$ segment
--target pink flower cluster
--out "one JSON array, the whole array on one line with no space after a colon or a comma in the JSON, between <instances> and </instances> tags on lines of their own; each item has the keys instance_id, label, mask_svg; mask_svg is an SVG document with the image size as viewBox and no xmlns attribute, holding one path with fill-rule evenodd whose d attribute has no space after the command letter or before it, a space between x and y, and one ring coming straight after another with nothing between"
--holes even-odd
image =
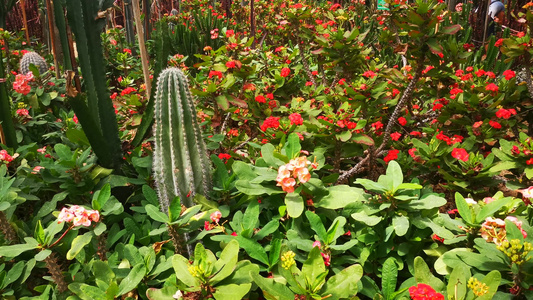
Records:
<instances>
[{"instance_id":1,"label":"pink flower cluster","mask_svg":"<svg viewBox=\"0 0 533 300\"><path fill-rule=\"evenodd\" d=\"M522 222L517 219L516 217L512 216L507 216L504 220L497 218L488 217L482 225L481 230L481 237L488 242L492 242L497 245L501 245L503 241L507 240L505 226L505 220L508 220L515 224L521 232L525 239L528 235L522 227Z\"/></svg>"},{"instance_id":2,"label":"pink flower cluster","mask_svg":"<svg viewBox=\"0 0 533 300\"><path fill-rule=\"evenodd\" d=\"M9 153L5 150L0 150L0 162L7 164L13 161L14 159L14 157L8 154Z\"/></svg>"},{"instance_id":3,"label":"pink flower cluster","mask_svg":"<svg viewBox=\"0 0 533 300\"><path fill-rule=\"evenodd\" d=\"M58 217L58 223L65 222L72 222L74 226L90 226L91 222L98 222L100 218L99 212L95 210L88 210L81 206L74 205L69 208L64 207L61 211Z\"/></svg>"},{"instance_id":4,"label":"pink flower cluster","mask_svg":"<svg viewBox=\"0 0 533 300\"><path fill-rule=\"evenodd\" d=\"M221 217L222 217L222 213L219 211L214 211L210 216L210 218L213 223L213 225L211 222L207 221L204 222L204 228L207 232L208 231L212 229L218 225Z\"/></svg>"},{"instance_id":5,"label":"pink flower cluster","mask_svg":"<svg viewBox=\"0 0 533 300\"><path fill-rule=\"evenodd\" d=\"M282 187L283 191L290 193L294 192L294 188L296 184L296 179L297 177L300 183L304 183L308 181L311 177L308 167L308 165L312 165L313 169L317 167L316 163L312 163L304 156L291 160L288 164L280 166L278 170L278 175L276 179L277 185Z\"/></svg>"},{"instance_id":6,"label":"pink flower cluster","mask_svg":"<svg viewBox=\"0 0 533 300\"><path fill-rule=\"evenodd\" d=\"M331 262L331 257L330 255L323 252L321 252L321 256L323 257L325 266L330 266ZM312 246L313 248L315 247L322 248L320 241L315 241Z\"/></svg>"},{"instance_id":7,"label":"pink flower cluster","mask_svg":"<svg viewBox=\"0 0 533 300\"><path fill-rule=\"evenodd\" d=\"M13 89L17 92L21 94L26 95L31 91L31 87L28 84L28 82L32 81L34 77L33 78L33 73L30 72L25 75L23 74L17 74L15 80L15 82L13 82Z\"/></svg>"}]
</instances>

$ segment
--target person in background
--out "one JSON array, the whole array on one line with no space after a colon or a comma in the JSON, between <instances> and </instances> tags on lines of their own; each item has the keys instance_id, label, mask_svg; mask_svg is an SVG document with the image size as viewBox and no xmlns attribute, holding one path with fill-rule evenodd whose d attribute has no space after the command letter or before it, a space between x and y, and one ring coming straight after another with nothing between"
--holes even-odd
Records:
<instances>
[{"instance_id":1,"label":"person in background","mask_svg":"<svg viewBox=\"0 0 533 300\"><path fill-rule=\"evenodd\" d=\"M487 37L491 37L490 36L495 34L496 32L496 23L502 25L505 19L505 7L503 3L499 0L492 0L488 10L489 20L489 22L487 30Z\"/></svg>"}]
</instances>

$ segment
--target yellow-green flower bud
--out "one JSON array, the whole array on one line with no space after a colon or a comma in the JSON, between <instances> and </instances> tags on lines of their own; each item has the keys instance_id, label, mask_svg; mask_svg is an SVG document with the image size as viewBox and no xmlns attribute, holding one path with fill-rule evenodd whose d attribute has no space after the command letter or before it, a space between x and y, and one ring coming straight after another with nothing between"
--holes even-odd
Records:
<instances>
[{"instance_id":1,"label":"yellow-green flower bud","mask_svg":"<svg viewBox=\"0 0 533 300\"><path fill-rule=\"evenodd\" d=\"M284 252L281 257L282 264L281 265L284 269L289 270L295 263L294 256L295 258L295 253L292 251L286 251L288 252Z\"/></svg>"}]
</instances>

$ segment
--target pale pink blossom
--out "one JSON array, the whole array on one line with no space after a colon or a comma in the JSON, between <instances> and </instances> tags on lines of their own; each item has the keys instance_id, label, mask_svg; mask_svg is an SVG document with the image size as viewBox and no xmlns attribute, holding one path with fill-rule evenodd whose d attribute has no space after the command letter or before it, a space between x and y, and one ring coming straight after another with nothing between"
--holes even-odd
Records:
<instances>
[{"instance_id":1,"label":"pale pink blossom","mask_svg":"<svg viewBox=\"0 0 533 300\"><path fill-rule=\"evenodd\" d=\"M316 247L321 248L321 242L319 241L315 241L312 246L312 248Z\"/></svg>"},{"instance_id":2,"label":"pale pink blossom","mask_svg":"<svg viewBox=\"0 0 533 300\"><path fill-rule=\"evenodd\" d=\"M88 210L81 206L74 205L69 208L64 207L61 211L58 217L58 223L67 222L72 222L74 226L90 226L91 222L98 222L100 219L100 215L98 211L94 210Z\"/></svg>"},{"instance_id":3,"label":"pale pink blossom","mask_svg":"<svg viewBox=\"0 0 533 300\"><path fill-rule=\"evenodd\" d=\"M528 187L530 188L519 190L519 192L521 192L524 198L533 198L533 186Z\"/></svg>"},{"instance_id":4,"label":"pale pink blossom","mask_svg":"<svg viewBox=\"0 0 533 300\"><path fill-rule=\"evenodd\" d=\"M216 211L214 212L210 215L210 219L213 220L211 221L218 224L220 220L221 216L222 218L222 213L220 211Z\"/></svg>"}]
</instances>

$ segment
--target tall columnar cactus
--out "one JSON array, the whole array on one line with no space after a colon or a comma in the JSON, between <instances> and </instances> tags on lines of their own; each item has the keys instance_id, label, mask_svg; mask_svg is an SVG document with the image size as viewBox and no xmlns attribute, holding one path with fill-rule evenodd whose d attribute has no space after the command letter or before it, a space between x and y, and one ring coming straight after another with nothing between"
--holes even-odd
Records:
<instances>
[{"instance_id":1,"label":"tall columnar cactus","mask_svg":"<svg viewBox=\"0 0 533 300\"><path fill-rule=\"evenodd\" d=\"M182 71L176 68L167 68L159 75L155 99L155 119L154 128L155 142L154 163L154 173L162 211L167 213L169 204L175 196L179 196L183 205L190 208L193 204L192 199L196 192L205 196L211 188L210 171L210 165L205 144L202 138L199 124L196 118L196 110L192 95L189 89L187 78Z\"/></svg>"},{"instance_id":2,"label":"tall columnar cactus","mask_svg":"<svg viewBox=\"0 0 533 300\"><path fill-rule=\"evenodd\" d=\"M20 73L22 74L26 74L30 72L31 72L30 67L33 64L39 71L41 75L45 73L48 69L48 65L45 59L35 52L27 52L27 53L23 55L22 59L20 61Z\"/></svg>"}]
</instances>

